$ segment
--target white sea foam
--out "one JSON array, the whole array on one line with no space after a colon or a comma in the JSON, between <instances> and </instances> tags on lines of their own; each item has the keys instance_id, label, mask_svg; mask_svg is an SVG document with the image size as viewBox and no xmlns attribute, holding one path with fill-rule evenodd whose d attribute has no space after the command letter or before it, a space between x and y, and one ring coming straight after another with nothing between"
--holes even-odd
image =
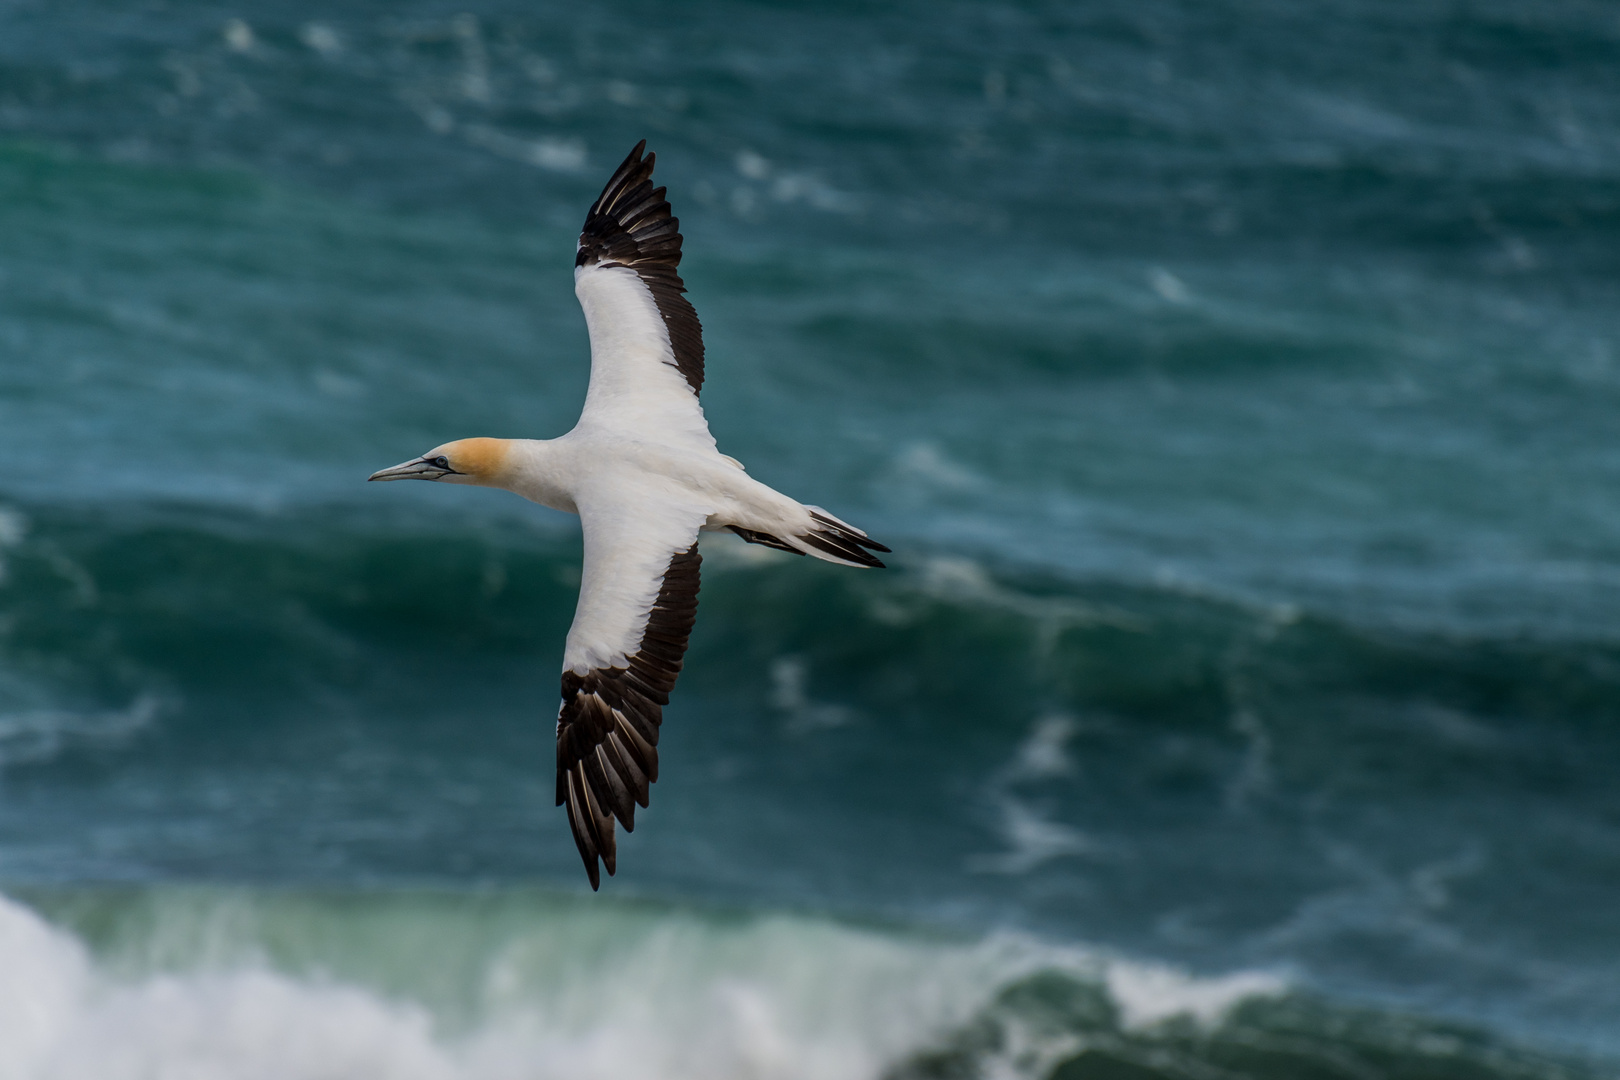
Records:
<instances>
[{"instance_id":1,"label":"white sea foam","mask_svg":"<svg viewBox=\"0 0 1620 1080\"><path fill-rule=\"evenodd\" d=\"M787 731L801 733L846 725L854 719L853 711L842 705L823 703L812 700L808 692L809 670L807 658L791 654L773 660L769 669L772 686L772 704L785 718Z\"/></svg>"},{"instance_id":2,"label":"white sea foam","mask_svg":"<svg viewBox=\"0 0 1620 1080\"><path fill-rule=\"evenodd\" d=\"M5 584L9 573L4 549L20 545L27 533L28 521L24 514L0 504L0 586Z\"/></svg>"},{"instance_id":3,"label":"white sea foam","mask_svg":"<svg viewBox=\"0 0 1620 1080\"><path fill-rule=\"evenodd\" d=\"M1068 715L1054 713L1038 718L1010 763L994 773L988 794L998 811L998 832L1006 844L1006 851L970 855L963 864L971 873L1026 874L1054 859L1099 853L1102 846L1078 829L1053 819L1036 804L1017 794L1019 787L1068 775L1075 768L1067 746L1079 727Z\"/></svg>"},{"instance_id":4,"label":"white sea foam","mask_svg":"<svg viewBox=\"0 0 1620 1080\"><path fill-rule=\"evenodd\" d=\"M1055 859L1097 853L1100 845L1079 830L1052 819L1024 800L1004 794L997 799L999 815L999 831L1008 846L1006 851L971 855L964 861L965 868L975 873L1025 874Z\"/></svg>"},{"instance_id":5,"label":"white sea foam","mask_svg":"<svg viewBox=\"0 0 1620 1080\"><path fill-rule=\"evenodd\" d=\"M359 1076L425 1080L624 1077L782 1080L874 1077L980 1014L1003 988L1034 972L1057 970L1109 989L1127 1026L1146 1026L1181 1014L1209 1024L1249 994L1276 992L1276 980L1252 974L1208 981L1005 934L970 942L945 942L785 916L725 920L668 910L548 901L513 913L388 898L358 904L237 895L235 899L185 898L123 922L136 939L92 949L21 903L0 899L0 1080L134 1080L145 1077L209 1080L325 1080ZM447 999L470 955L475 976ZM1023 1054L1026 1064L1051 1055Z\"/></svg>"},{"instance_id":6,"label":"white sea foam","mask_svg":"<svg viewBox=\"0 0 1620 1080\"><path fill-rule=\"evenodd\" d=\"M1236 1005L1252 997L1277 995L1286 988L1283 980L1273 974L1264 972L1240 972L1222 977L1199 979L1165 966L1116 961L1107 967L1106 986L1120 1012L1121 1025L1128 1030L1139 1030L1179 1017L1188 1017L1207 1028L1218 1024Z\"/></svg>"},{"instance_id":7,"label":"white sea foam","mask_svg":"<svg viewBox=\"0 0 1620 1080\"><path fill-rule=\"evenodd\" d=\"M68 747L103 746L120 742L149 726L161 709L156 695L140 694L126 708L77 710L49 707L8 707L8 698L39 695L36 689L20 685L0 671L0 767L22 763L49 760Z\"/></svg>"}]
</instances>

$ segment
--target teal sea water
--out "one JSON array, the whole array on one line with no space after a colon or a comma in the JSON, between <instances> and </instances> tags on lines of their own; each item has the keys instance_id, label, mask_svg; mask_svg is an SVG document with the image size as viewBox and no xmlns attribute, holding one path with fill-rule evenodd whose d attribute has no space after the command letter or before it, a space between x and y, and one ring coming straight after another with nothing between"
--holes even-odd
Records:
<instances>
[{"instance_id":1,"label":"teal sea water","mask_svg":"<svg viewBox=\"0 0 1620 1080\"><path fill-rule=\"evenodd\" d=\"M1589 1078L1620 1070L1620 13L1603 3L1249 3L540 5L511 3L49 4L0 4L0 1078L613 1077L1139 1080L1154 1078ZM587 339L570 287L574 236L607 171L647 137L686 233L685 275L709 344L705 406L721 445L765 481L867 528L897 551L888 572L858 573L706 536L701 613L661 747L665 773L602 894L590 895L551 786L557 670L580 571L576 522L493 492L362 483L367 473L464 434L555 436L571 425L586 386Z\"/></svg>"}]
</instances>

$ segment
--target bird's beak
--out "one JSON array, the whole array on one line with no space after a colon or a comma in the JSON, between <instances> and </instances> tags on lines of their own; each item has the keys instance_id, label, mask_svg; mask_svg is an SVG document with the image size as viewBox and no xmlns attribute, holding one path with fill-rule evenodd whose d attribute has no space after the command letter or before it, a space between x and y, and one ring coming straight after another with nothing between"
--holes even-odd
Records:
<instances>
[{"instance_id":1,"label":"bird's beak","mask_svg":"<svg viewBox=\"0 0 1620 1080\"><path fill-rule=\"evenodd\" d=\"M407 479L435 480L448 474L447 470L438 467L421 458L417 458L373 473L367 480L372 481L389 481Z\"/></svg>"}]
</instances>

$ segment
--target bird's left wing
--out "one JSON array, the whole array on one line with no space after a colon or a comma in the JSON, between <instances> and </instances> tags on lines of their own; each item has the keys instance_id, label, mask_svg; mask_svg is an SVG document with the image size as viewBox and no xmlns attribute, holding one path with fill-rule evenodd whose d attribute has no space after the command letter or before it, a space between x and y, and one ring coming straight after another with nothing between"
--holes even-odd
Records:
<instances>
[{"instance_id":1,"label":"bird's left wing","mask_svg":"<svg viewBox=\"0 0 1620 1080\"><path fill-rule=\"evenodd\" d=\"M658 441L712 450L715 445L698 399L704 378L704 350L701 327L678 272L683 241L663 188L651 185L655 154L643 154L643 140L619 166L588 213L578 243L575 273L576 293L586 317L591 343L591 376L580 424Z\"/></svg>"},{"instance_id":2,"label":"bird's left wing","mask_svg":"<svg viewBox=\"0 0 1620 1080\"><path fill-rule=\"evenodd\" d=\"M658 778L657 746L662 713L680 671L696 609L700 561L695 541L706 511L653 497L634 501L584 498L578 501L584 540L584 565L578 605L565 650L557 734L557 804L566 806L573 835L594 889L600 885L598 858L612 875L616 869L615 816L628 832L633 830L635 805L648 806L649 786Z\"/></svg>"}]
</instances>

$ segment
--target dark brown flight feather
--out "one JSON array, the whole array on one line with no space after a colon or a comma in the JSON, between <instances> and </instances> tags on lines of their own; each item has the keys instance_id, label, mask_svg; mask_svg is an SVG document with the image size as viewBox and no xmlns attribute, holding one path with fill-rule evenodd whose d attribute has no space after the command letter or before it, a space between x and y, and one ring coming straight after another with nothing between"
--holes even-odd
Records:
<instances>
[{"instance_id":1,"label":"dark brown flight feather","mask_svg":"<svg viewBox=\"0 0 1620 1080\"><path fill-rule=\"evenodd\" d=\"M740 526L732 525L726 527L749 543L762 545L797 555L804 556L804 552L792 546L773 534L752 530Z\"/></svg>"},{"instance_id":2,"label":"dark brown flight feather","mask_svg":"<svg viewBox=\"0 0 1620 1080\"><path fill-rule=\"evenodd\" d=\"M816 524L814 529L798 538L816 549L859 565L874 568L884 568L885 564L869 552L874 551L890 553L890 548L869 538L865 533L810 508L810 516Z\"/></svg>"},{"instance_id":3,"label":"dark brown flight feather","mask_svg":"<svg viewBox=\"0 0 1620 1080\"><path fill-rule=\"evenodd\" d=\"M657 745L664 706L680 672L695 616L701 559L695 541L689 549L673 553L637 650L627 657L626 667L596 669L581 675L565 670L561 683L562 704L557 725L557 805L566 805L570 826L594 891L600 886L599 858L611 876L616 871L615 817L627 831L633 831L635 805L648 806L649 787L658 777Z\"/></svg>"},{"instance_id":4,"label":"dark brown flight feather","mask_svg":"<svg viewBox=\"0 0 1620 1080\"><path fill-rule=\"evenodd\" d=\"M696 394L704 381L704 351L701 326L677 270L682 254L682 237L662 187L653 188L651 180L656 154L642 155L646 142L642 139L614 173L588 214L579 241L575 266L625 266L635 271L651 292L668 331L676 366Z\"/></svg>"}]
</instances>

